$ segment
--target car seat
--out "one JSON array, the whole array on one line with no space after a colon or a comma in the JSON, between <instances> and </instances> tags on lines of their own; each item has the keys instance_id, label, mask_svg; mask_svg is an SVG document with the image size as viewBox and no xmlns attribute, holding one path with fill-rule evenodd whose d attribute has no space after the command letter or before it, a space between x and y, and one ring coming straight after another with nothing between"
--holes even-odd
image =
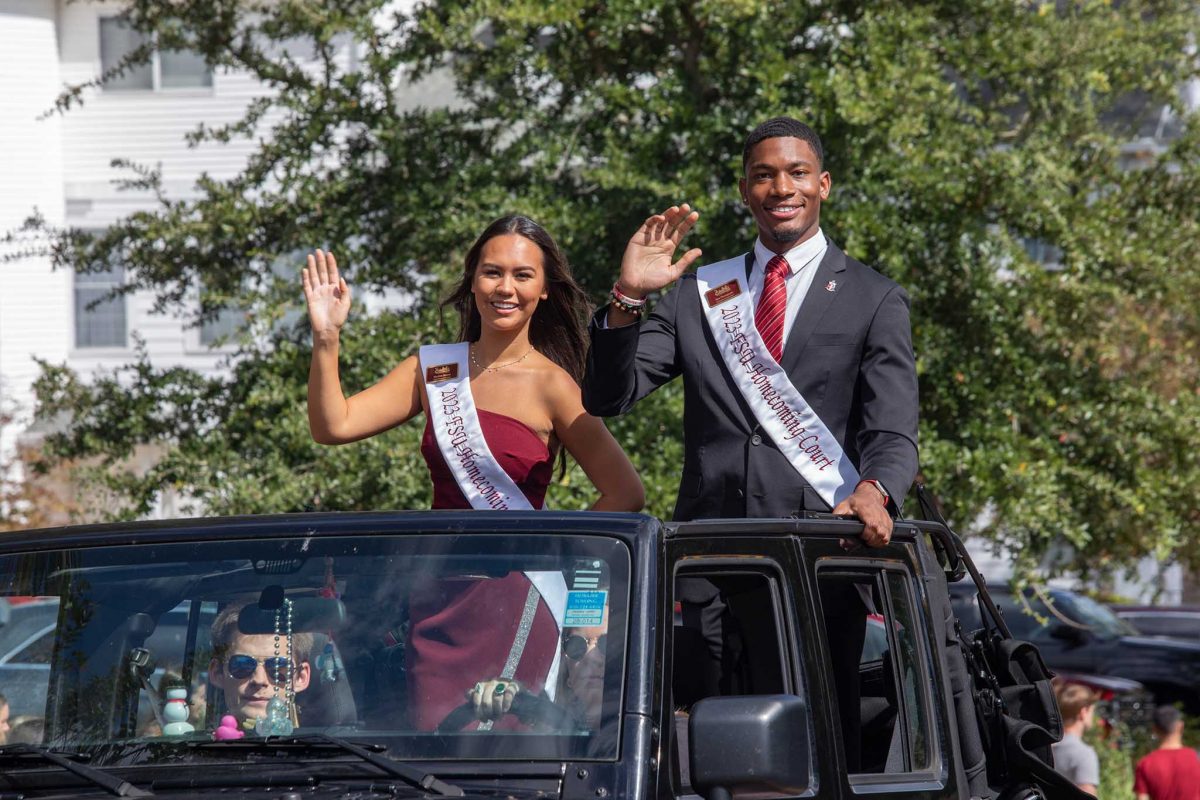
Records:
<instances>
[{"instance_id":1,"label":"car seat","mask_svg":"<svg viewBox=\"0 0 1200 800\"><path fill-rule=\"evenodd\" d=\"M296 695L296 703L301 724L305 727L330 727L354 725L358 722L356 704L349 680L337 644L324 633L313 632L314 641L310 664L311 677L308 688ZM332 645L333 653L342 667L335 680L324 679L317 663L327 644Z\"/></svg>"}]
</instances>

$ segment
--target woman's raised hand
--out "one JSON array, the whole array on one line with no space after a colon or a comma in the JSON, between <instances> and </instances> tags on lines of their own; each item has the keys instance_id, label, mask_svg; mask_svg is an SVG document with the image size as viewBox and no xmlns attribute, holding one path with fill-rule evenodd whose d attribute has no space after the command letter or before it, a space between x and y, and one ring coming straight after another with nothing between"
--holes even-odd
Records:
<instances>
[{"instance_id":1,"label":"woman's raised hand","mask_svg":"<svg viewBox=\"0 0 1200 800\"><path fill-rule=\"evenodd\" d=\"M348 317L351 301L350 289L345 280L340 277L334 255L317 249L314 254L308 254L306 266L302 271L302 279L312 330L314 337L322 334L335 333L340 330Z\"/></svg>"},{"instance_id":2,"label":"woman's raised hand","mask_svg":"<svg viewBox=\"0 0 1200 800\"><path fill-rule=\"evenodd\" d=\"M690 249L676 261L671 260L681 241L698 220L699 213L685 204L681 206L674 206L662 213L649 217L628 242L622 261L619 282L622 293L638 298L659 290L674 282L703 252L697 248Z\"/></svg>"}]
</instances>

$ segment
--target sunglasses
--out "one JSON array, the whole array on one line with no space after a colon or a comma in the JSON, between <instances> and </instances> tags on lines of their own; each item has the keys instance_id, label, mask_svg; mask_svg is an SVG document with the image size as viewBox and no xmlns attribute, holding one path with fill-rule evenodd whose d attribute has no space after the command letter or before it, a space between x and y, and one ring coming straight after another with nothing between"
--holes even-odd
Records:
<instances>
[{"instance_id":1,"label":"sunglasses","mask_svg":"<svg viewBox=\"0 0 1200 800\"><path fill-rule=\"evenodd\" d=\"M576 661L582 658L589 650L586 638L577 634L569 634L563 636L562 645L562 652L569 658ZM597 641L597 649L604 653L606 645L606 635L601 635Z\"/></svg>"},{"instance_id":2,"label":"sunglasses","mask_svg":"<svg viewBox=\"0 0 1200 800\"><path fill-rule=\"evenodd\" d=\"M239 680L247 679L254 675L260 662L257 658L244 654L236 654L228 657L226 666L229 676ZM282 683L288 679L291 666L289 659L284 656L267 657L261 661L269 681Z\"/></svg>"}]
</instances>

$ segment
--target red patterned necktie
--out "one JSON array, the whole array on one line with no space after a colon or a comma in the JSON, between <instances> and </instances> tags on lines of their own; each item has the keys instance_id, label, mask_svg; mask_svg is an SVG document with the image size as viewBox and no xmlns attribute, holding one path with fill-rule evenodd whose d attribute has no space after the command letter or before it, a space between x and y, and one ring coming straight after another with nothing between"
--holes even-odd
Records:
<instances>
[{"instance_id":1,"label":"red patterned necktie","mask_svg":"<svg viewBox=\"0 0 1200 800\"><path fill-rule=\"evenodd\" d=\"M783 331L787 301L785 278L789 270L788 262L782 255L775 255L766 265L764 278L763 291L755 311L755 325L769 351L777 362L781 360L783 347Z\"/></svg>"}]
</instances>

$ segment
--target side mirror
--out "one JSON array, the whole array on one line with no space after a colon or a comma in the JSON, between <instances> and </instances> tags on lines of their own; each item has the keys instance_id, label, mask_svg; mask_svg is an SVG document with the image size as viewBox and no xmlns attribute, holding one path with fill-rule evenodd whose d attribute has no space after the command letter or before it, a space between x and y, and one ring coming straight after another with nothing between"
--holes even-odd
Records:
<instances>
[{"instance_id":1,"label":"side mirror","mask_svg":"<svg viewBox=\"0 0 1200 800\"><path fill-rule=\"evenodd\" d=\"M809 714L805 699L792 695L710 697L696 703L690 714L688 734L691 785L707 800L729 800L735 793L793 795L802 794L809 789L812 778L808 754Z\"/></svg>"}]
</instances>

